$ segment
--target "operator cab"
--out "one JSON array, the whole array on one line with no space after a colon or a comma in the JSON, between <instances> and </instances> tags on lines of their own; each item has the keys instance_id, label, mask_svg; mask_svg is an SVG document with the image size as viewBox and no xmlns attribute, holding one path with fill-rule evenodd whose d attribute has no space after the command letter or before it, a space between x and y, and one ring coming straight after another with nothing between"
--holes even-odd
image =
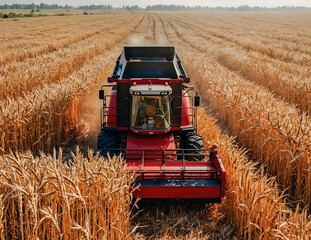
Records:
<instances>
[{"instance_id":1,"label":"operator cab","mask_svg":"<svg viewBox=\"0 0 311 240\"><path fill-rule=\"evenodd\" d=\"M132 96L131 123L130 125L132 129L139 130L160 130L169 129L171 126L171 118L170 95L172 92L171 86L159 85L152 85L151 83L147 85L130 86L130 93Z\"/></svg>"}]
</instances>

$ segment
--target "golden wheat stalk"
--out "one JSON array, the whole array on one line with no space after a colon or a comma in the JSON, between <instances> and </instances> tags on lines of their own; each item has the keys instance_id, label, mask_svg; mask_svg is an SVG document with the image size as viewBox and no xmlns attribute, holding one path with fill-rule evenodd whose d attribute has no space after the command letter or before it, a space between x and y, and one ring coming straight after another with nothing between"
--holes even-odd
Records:
<instances>
[{"instance_id":1,"label":"golden wheat stalk","mask_svg":"<svg viewBox=\"0 0 311 240\"><path fill-rule=\"evenodd\" d=\"M44 238L49 239L59 238L64 239L77 239L81 238L92 239L101 239L105 237L109 239L123 239L128 237L129 231L129 222L131 198L131 183L134 179L134 175L122 171L123 162L121 158L115 157L106 159L96 156L88 159L82 156L77 149L77 154L73 157L74 161L68 163L64 161L61 155L57 156L43 155L35 158L29 154L21 155L9 155L0 157L1 171L1 185L0 212L1 222L0 229L2 238L8 239L13 236L21 236L26 239ZM20 206L17 211L14 210L16 206Z\"/></svg>"}]
</instances>

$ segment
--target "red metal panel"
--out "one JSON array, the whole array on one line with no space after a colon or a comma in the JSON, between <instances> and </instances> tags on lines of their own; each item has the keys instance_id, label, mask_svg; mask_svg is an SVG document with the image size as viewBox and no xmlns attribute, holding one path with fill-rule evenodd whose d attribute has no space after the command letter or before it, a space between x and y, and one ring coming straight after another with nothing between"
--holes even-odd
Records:
<instances>
[{"instance_id":1,"label":"red metal panel","mask_svg":"<svg viewBox=\"0 0 311 240\"><path fill-rule=\"evenodd\" d=\"M124 167L124 171L137 172L137 179L166 179L164 180L173 179L177 180L184 179L202 179L204 180L209 179L220 180L220 176L218 170L213 166L211 162L185 162L173 160L169 161L165 161L165 165L160 161L155 161L147 160L143 162L141 161L127 161Z\"/></svg>"},{"instance_id":2,"label":"red metal panel","mask_svg":"<svg viewBox=\"0 0 311 240\"><path fill-rule=\"evenodd\" d=\"M118 127L117 129L121 131L125 131L130 129L127 127Z\"/></svg>"},{"instance_id":3,"label":"red metal panel","mask_svg":"<svg viewBox=\"0 0 311 240\"><path fill-rule=\"evenodd\" d=\"M136 160L140 160L144 157L145 160L149 159L162 159L163 153L162 149L175 149L175 145L174 136L172 133L167 134L160 137L143 137L139 136L129 133L127 137L127 143L126 160L134 159ZM175 153L176 155L176 151L171 151L165 152L168 154L172 154L172 156L167 155L166 154L165 159L174 159L176 158ZM141 151L145 149L159 149L159 151Z\"/></svg>"},{"instance_id":4,"label":"red metal panel","mask_svg":"<svg viewBox=\"0 0 311 240\"><path fill-rule=\"evenodd\" d=\"M170 170L176 170L180 171L184 167L186 171L189 170L195 170L203 172L210 171L216 172L217 170L212 164L210 161L206 162L192 161L193 162L188 161L183 165L183 161L166 161L164 166L161 161L146 161L143 166L145 171L151 170L155 171ZM142 161L127 161L124 167L125 170L130 171L141 169L142 165Z\"/></svg>"},{"instance_id":5,"label":"red metal panel","mask_svg":"<svg viewBox=\"0 0 311 240\"><path fill-rule=\"evenodd\" d=\"M214 198L220 198L220 187L218 186L140 186L139 189L135 190L133 193L133 197L135 198L139 197L140 198L201 198L205 199Z\"/></svg>"},{"instance_id":6,"label":"red metal panel","mask_svg":"<svg viewBox=\"0 0 311 240\"><path fill-rule=\"evenodd\" d=\"M112 90L111 93L111 95L109 99L109 104L107 120L107 127L116 128L117 126L117 108L116 109L117 92L116 90Z\"/></svg>"},{"instance_id":7,"label":"red metal panel","mask_svg":"<svg viewBox=\"0 0 311 240\"><path fill-rule=\"evenodd\" d=\"M186 91L182 91L182 110L181 114L182 114L181 122L181 126L187 126L191 125L191 117L190 102L189 102L191 98L189 98L187 93L184 92Z\"/></svg>"},{"instance_id":8,"label":"red metal panel","mask_svg":"<svg viewBox=\"0 0 311 240\"><path fill-rule=\"evenodd\" d=\"M213 147L212 160L210 161L187 161L167 159L164 161L153 159L138 160L139 158L127 160L124 166L124 171L136 172L137 174L136 181L143 183L138 190L134 192L134 196L142 198L194 198L215 199L219 199L225 195L226 184L225 179L225 171L217 151L216 147ZM203 181L202 185L191 184L199 181ZM149 184L150 181L155 182L155 184ZM182 184L179 184L181 180Z\"/></svg>"},{"instance_id":9,"label":"red metal panel","mask_svg":"<svg viewBox=\"0 0 311 240\"><path fill-rule=\"evenodd\" d=\"M211 158L212 163L220 173L221 175L220 179L221 183L221 197L224 197L226 190L226 175L225 170L219 155L218 152L217 147L214 145L212 148L212 160Z\"/></svg>"}]
</instances>

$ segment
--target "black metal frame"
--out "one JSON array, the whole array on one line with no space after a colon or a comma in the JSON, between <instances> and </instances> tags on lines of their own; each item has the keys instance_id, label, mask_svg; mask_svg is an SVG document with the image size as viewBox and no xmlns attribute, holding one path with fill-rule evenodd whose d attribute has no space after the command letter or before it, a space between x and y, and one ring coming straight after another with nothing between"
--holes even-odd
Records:
<instances>
[{"instance_id":1,"label":"black metal frame","mask_svg":"<svg viewBox=\"0 0 311 240\"><path fill-rule=\"evenodd\" d=\"M182 107L176 107L181 109L181 110L185 108L190 108L192 114L188 115L173 116L172 112L172 108L170 109L171 113L171 120L175 117L185 117L190 116L191 118L191 122L196 132L197 130L197 107L194 106L194 96L185 96L186 93L190 91L198 92L194 89L190 87L185 93L180 96L170 98L170 104L172 107L172 102L174 98L182 98L184 97L189 98L189 102L190 106L189 107L185 107L181 106ZM102 132L103 132L107 122L107 117L109 116L113 116L118 117L117 113L118 107L111 107L107 106L107 103L109 103L109 99L107 98L116 97L117 99L117 96L113 96L108 94L104 96L103 103L103 107L102 107L100 112L101 126ZM115 108L116 110L116 115L108 115L108 112L110 108ZM103 88L111 87L112 88L117 86L115 85L103 85L100 89L103 90ZM171 121L171 125L172 123L174 121Z\"/></svg>"},{"instance_id":2,"label":"black metal frame","mask_svg":"<svg viewBox=\"0 0 311 240\"><path fill-rule=\"evenodd\" d=\"M109 107L110 108L112 107L107 106L107 97L112 97L112 95L106 95L105 93L103 101L103 106L100 110L100 114L101 128L102 133L105 127L106 121L106 117L110 116L108 114ZM104 90L102 89L110 87L113 88L117 86L115 85L102 85L101 90ZM112 116L114 116L113 114Z\"/></svg>"},{"instance_id":3,"label":"black metal frame","mask_svg":"<svg viewBox=\"0 0 311 240\"><path fill-rule=\"evenodd\" d=\"M148 47L144 46L134 47L124 47L123 51L119 56L116 62L113 72L112 76L108 78L108 82L112 82L116 81L122 77L126 68L126 63L135 63L139 64L140 63L152 65L157 62L161 64L162 62L163 68L166 64L173 63L176 68L172 68L177 76L185 82L188 83L190 80L185 71L180 59L175 51L175 47L171 46L172 47L162 46L163 47L156 46ZM164 76L170 79L172 74L167 75L169 76Z\"/></svg>"}]
</instances>

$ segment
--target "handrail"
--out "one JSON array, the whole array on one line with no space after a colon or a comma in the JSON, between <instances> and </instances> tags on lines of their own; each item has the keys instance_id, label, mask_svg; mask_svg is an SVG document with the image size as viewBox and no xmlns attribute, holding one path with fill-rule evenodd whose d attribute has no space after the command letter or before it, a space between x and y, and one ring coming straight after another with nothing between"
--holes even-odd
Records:
<instances>
[{"instance_id":1,"label":"handrail","mask_svg":"<svg viewBox=\"0 0 311 240\"><path fill-rule=\"evenodd\" d=\"M107 104L109 100L109 98L113 98L112 97L116 98L119 96L115 95L105 95L104 98L103 103L103 107L101 108L101 112L100 116L101 120L101 126L104 127L107 123L107 117L117 117L117 111L115 115L108 114L108 110L111 109L120 109L116 106L117 107L111 107ZM175 98L189 98L189 102L190 106L188 107L177 107L175 108L184 109L190 109L190 114L177 116L172 116L172 118L179 117L191 117L191 125L193 125L196 129L197 123L196 115L197 117L196 108L196 107L193 106L193 96L186 96L182 95L180 96L175 96Z\"/></svg>"},{"instance_id":2,"label":"handrail","mask_svg":"<svg viewBox=\"0 0 311 240\"><path fill-rule=\"evenodd\" d=\"M166 160L167 161L171 160L176 161L185 162L187 157L209 157L208 161L209 160L211 160L211 149L135 149L115 148L107 148L109 149L104 149L100 150L99 148L99 151L109 152L116 155L120 154L126 158L129 157L134 156L138 156L143 162L151 160L147 157L152 155L152 160L160 161L161 161L164 165ZM198 151L198 150L202 152L203 153L195 153L192 151ZM130 157L129 160L133 160Z\"/></svg>"}]
</instances>

